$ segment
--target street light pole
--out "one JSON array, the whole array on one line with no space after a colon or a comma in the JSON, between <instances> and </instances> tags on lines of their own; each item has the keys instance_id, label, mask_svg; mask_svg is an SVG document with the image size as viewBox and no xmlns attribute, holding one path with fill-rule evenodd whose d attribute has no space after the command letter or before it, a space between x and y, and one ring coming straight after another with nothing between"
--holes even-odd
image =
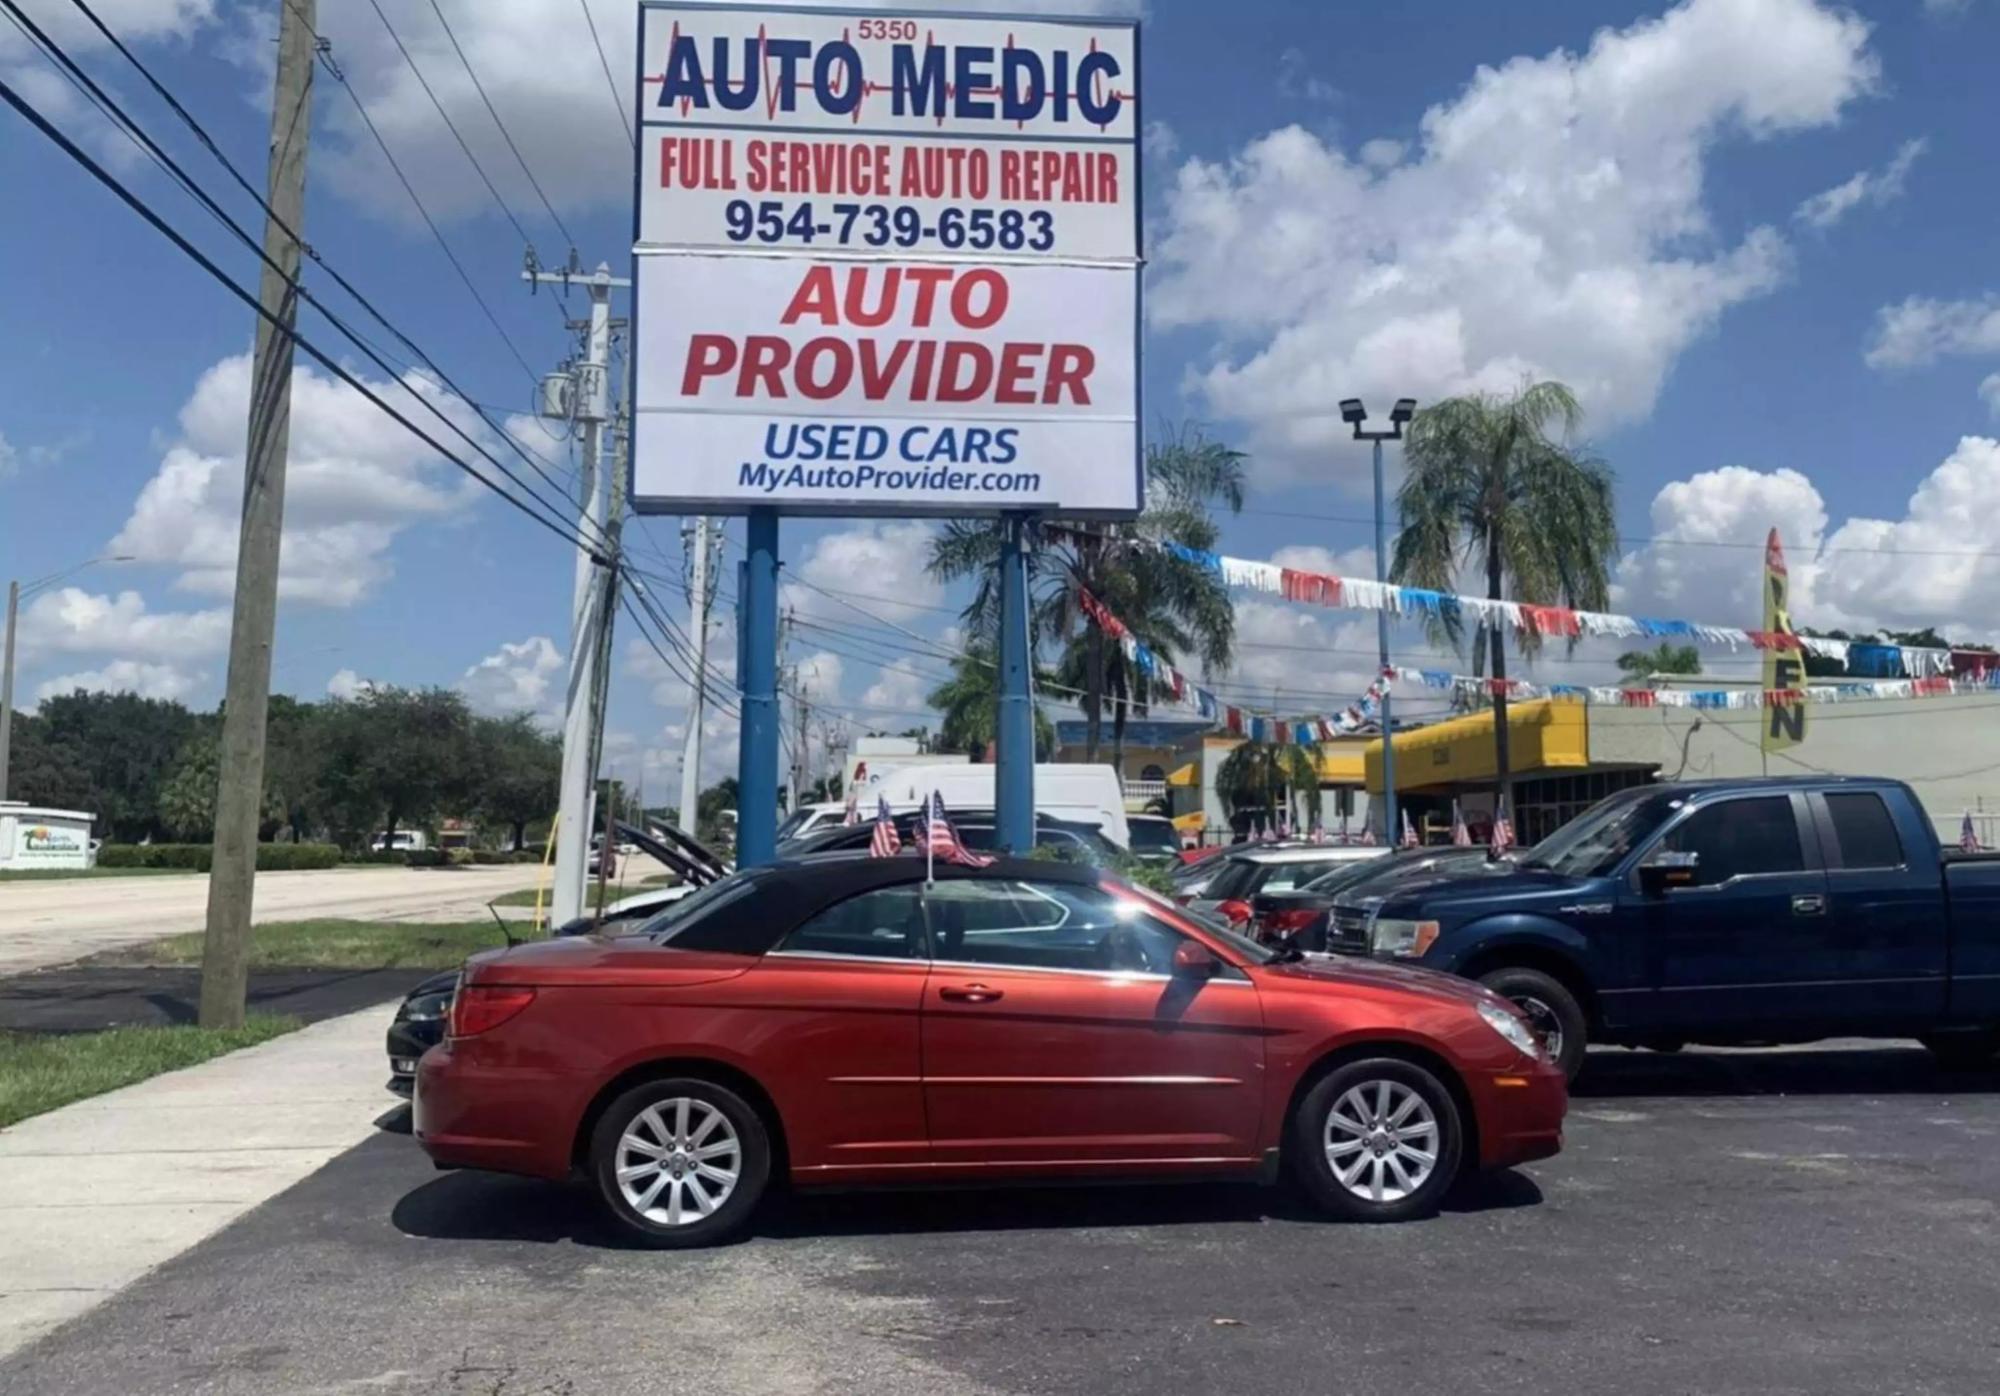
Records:
<instances>
[{"instance_id":1,"label":"street light pole","mask_svg":"<svg viewBox=\"0 0 2000 1396\"><path fill-rule=\"evenodd\" d=\"M1415 399L1398 399L1391 411L1389 430L1364 431L1367 414L1360 399L1344 400L1340 405L1342 419L1352 425L1354 438L1372 443L1374 504L1374 544L1376 581L1385 585L1388 579L1383 441L1403 440L1403 428L1414 415ZM1394 847L1400 838L1394 764L1391 689L1386 677L1390 667L1388 612L1378 608L1378 678L1382 683L1379 707L1383 747L1384 818L1383 835L1385 844Z\"/></svg>"},{"instance_id":2,"label":"street light pole","mask_svg":"<svg viewBox=\"0 0 2000 1396\"><path fill-rule=\"evenodd\" d=\"M0 802L8 799L10 764L12 707L15 673L16 639L19 605L22 599L30 599L81 571L102 562L122 562L134 560L130 554L90 559L23 585L19 580L10 580L6 608L4 642L4 659L0 659Z\"/></svg>"}]
</instances>

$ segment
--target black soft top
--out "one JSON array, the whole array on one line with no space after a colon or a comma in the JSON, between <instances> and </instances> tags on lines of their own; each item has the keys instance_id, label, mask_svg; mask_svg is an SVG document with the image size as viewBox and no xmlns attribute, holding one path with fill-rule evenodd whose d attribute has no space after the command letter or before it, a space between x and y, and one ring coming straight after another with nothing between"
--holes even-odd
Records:
<instances>
[{"instance_id":1,"label":"black soft top","mask_svg":"<svg viewBox=\"0 0 2000 1396\"><path fill-rule=\"evenodd\" d=\"M830 905L879 888L924 882L926 859L907 850L885 859L846 853L808 855L742 871L727 880L734 885L740 879L750 890L724 899L669 936L668 943L678 949L759 955L767 952L791 930ZM1096 886L1104 875L1101 870L1060 861L1002 856L983 869L937 861L932 874L936 881L1009 880Z\"/></svg>"}]
</instances>

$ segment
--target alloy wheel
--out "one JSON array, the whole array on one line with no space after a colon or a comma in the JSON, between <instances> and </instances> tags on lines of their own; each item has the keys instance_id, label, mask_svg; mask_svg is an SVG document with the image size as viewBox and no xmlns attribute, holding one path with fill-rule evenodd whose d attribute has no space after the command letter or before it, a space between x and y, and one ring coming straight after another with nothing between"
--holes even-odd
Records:
<instances>
[{"instance_id":1,"label":"alloy wheel","mask_svg":"<svg viewBox=\"0 0 2000 1396\"><path fill-rule=\"evenodd\" d=\"M743 1165L742 1143L723 1111L705 1101L684 1096L656 1102L635 1115L619 1138L613 1163L618 1187L625 1201L644 1219L662 1226L683 1226L700 1222L721 1207L734 1191Z\"/></svg>"},{"instance_id":2,"label":"alloy wheel","mask_svg":"<svg viewBox=\"0 0 2000 1396\"><path fill-rule=\"evenodd\" d=\"M1337 1183L1358 1198L1378 1204L1399 1202L1419 1190L1438 1166L1439 1132L1435 1113L1419 1092L1401 1081L1379 1079L1360 1083L1342 1094L1329 1112L1323 1134L1326 1159Z\"/></svg>"}]
</instances>

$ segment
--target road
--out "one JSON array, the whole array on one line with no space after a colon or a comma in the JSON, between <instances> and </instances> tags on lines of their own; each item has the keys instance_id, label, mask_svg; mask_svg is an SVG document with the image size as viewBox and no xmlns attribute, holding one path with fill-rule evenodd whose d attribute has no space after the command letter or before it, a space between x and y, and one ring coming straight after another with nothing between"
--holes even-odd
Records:
<instances>
[{"instance_id":1,"label":"road","mask_svg":"<svg viewBox=\"0 0 2000 1396\"><path fill-rule=\"evenodd\" d=\"M1999 1365L2000 1073L1943 1075L1915 1048L1849 1046L1763 1053L1600 1054L1574 1110L1565 1154L1469 1189L1438 1219L1391 1228L1327 1225L1281 1194L1224 1185L792 1198L766 1211L749 1241L706 1253L664 1254L624 1248L574 1189L431 1169L407 1137L379 1134L74 1324L0 1365L0 1389L19 1396L185 1391L533 1396L700 1391L706 1396L877 1393L1136 1396L1229 1390L1284 1396L1416 1391L1962 1396L1991 1392Z\"/></svg>"},{"instance_id":2,"label":"road","mask_svg":"<svg viewBox=\"0 0 2000 1396\"><path fill-rule=\"evenodd\" d=\"M101 951L204 927L208 887L207 874L140 876L0 882L0 976L67 962ZM254 919L259 922L334 917L375 920L454 921L486 916L485 902L501 893L534 885L543 874L537 865L504 865L443 869L368 867L259 873L256 880Z\"/></svg>"}]
</instances>

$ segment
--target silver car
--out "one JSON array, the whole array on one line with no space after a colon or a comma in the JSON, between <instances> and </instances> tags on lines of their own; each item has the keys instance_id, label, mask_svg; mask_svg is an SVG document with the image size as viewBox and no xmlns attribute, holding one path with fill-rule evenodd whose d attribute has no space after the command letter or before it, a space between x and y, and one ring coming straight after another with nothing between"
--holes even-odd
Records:
<instances>
[{"instance_id":1,"label":"silver car","mask_svg":"<svg viewBox=\"0 0 2000 1396\"><path fill-rule=\"evenodd\" d=\"M1383 856L1390 851L1386 846L1298 844L1247 845L1211 860L1217 865L1206 881L1181 889L1180 897L1189 908L1239 926L1250 920L1250 900L1256 893L1283 891L1300 886L1342 866Z\"/></svg>"}]
</instances>

